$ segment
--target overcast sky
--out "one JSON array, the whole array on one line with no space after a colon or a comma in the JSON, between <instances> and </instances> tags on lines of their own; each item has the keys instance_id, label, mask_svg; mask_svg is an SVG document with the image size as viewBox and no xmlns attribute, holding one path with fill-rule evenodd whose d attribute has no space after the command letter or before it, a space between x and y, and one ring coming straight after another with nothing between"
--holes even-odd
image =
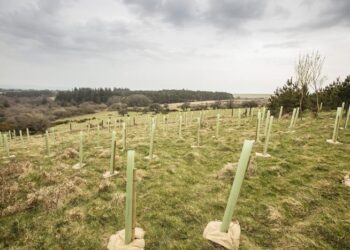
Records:
<instances>
[{"instance_id":1,"label":"overcast sky","mask_svg":"<svg viewBox=\"0 0 350 250\"><path fill-rule=\"evenodd\" d=\"M0 88L35 88L68 89L75 87L126 87L132 89L191 89L225 91L233 93L272 93L275 88L284 84L286 79L294 75L294 66L299 54L316 50L326 57L324 72L330 82L339 76L343 79L350 73L350 0L344 0L287 0L200 0L196 1L188 0L0 0Z\"/></svg>"}]
</instances>

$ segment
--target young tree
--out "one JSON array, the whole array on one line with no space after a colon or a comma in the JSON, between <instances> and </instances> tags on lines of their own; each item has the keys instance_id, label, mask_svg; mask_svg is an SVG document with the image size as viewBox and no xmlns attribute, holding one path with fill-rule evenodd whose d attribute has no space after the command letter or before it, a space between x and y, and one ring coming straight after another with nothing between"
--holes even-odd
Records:
<instances>
[{"instance_id":1,"label":"young tree","mask_svg":"<svg viewBox=\"0 0 350 250\"><path fill-rule=\"evenodd\" d=\"M327 78L324 76L322 76L322 70L325 59L325 57L321 56L318 51L317 52L313 52L311 55L311 67L310 71L311 77L311 86L315 92L317 109L316 110L316 117L317 117L320 110L320 103L319 98L320 94L319 94L325 81Z\"/></svg>"},{"instance_id":2,"label":"young tree","mask_svg":"<svg viewBox=\"0 0 350 250\"><path fill-rule=\"evenodd\" d=\"M299 89L299 99L300 117L302 117L302 113L303 109L302 108L305 97L308 95L308 86L310 85L311 81L311 67L312 63L311 62L311 58L309 54L305 54L303 55L299 55L299 58L297 63L295 67L296 81L297 84Z\"/></svg>"},{"instance_id":3,"label":"young tree","mask_svg":"<svg viewBox=\"0 0 350 250\"><path fill-rule=\"evenodd\" d=\"M324 61L324 57L323 57L317 52L312 52L311 54L307 53L299 56L298 62L295 67L296 81L298 85L300 93L299 99L300 117L302 117L302 111L303 103L308 94L308 88L311 84L315 91L315 85L318 93L321 85L319 84L323 84L322 76L322 69Z\"/></svg>"}]
</instances>

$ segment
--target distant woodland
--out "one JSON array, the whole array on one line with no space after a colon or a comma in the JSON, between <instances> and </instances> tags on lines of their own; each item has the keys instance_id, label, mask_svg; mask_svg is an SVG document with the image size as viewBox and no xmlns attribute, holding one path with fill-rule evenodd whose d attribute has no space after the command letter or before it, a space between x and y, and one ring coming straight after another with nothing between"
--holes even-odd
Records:
<instances>
[{"instance_id":1,"label":"distant woodland","mask_svg":"<svg viewBox=\"0 0 350 250\"><path fill-rule=\"evenodd\" d=\"M67 91L35 90L0 89L0 130L4 131L16 129L17 130L28 128L32 131L45 131L52 122L58 119L107 110L115 111L122 115L127 115L129 111L142 112L170 112L168 105L170 103L183 103L180 107L184 110L190 108L190 102L197 101L218 100L210 106L204 104L191 107L193 109L222 108L226 106L219 100L231 100L231 105L233 98L232 94L220 92L181 90L166 90L152 91L132 90L125 88L75 88Z\"/></svg>"}]
</instances>

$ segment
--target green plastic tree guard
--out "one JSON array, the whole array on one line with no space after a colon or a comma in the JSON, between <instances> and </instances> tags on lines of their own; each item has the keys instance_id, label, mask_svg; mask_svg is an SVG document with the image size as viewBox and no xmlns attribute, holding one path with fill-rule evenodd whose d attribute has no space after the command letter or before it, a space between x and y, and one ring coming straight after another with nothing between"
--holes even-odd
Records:
<instances>
[{"instance_id":1,"label":"green plastic tree guard","mask_svg":"<svg viewBox=\"0 0 350 250\"><path fill-rule=\"evenodd\" d=\"M29 130L30 129L26 128L26 133L28 142L30 139L30 135Z\"/></svg>"},{"instance_id":2,"label":"green plastic tree guard","mask_svg":"<svg viewBox=\"0 0 350 250\"><path fill-rule=\"evenodd\" d=\"M125 219L125 244L129 244L133 239L132 238L132 230L133 222L132 218L133 206L133 185L134 163L135 151L131 150L129 150L127 154L127 171L126 175L127 175L126 194L126 198Z\"/></svg>"},{"instance_id":3,"label":"green plastic tree guard","mask_svg":"<svg viewBox=\"0 0 350 250\"><path fill-rule=\"evenodd\" d=\"M278 120L280 120L282 118L283 112L283 106L280 106L280 108Z\"/></svg>"},{"instance_id":4,"label":"green plastic tree guard","mask_svg":"<svg viewBox=\"0 0 350 250\"><path fill-rule=\"evenodd\" d=\"M219 138L219 134L220 124L220 114L217 114L216 127L216 136L215 134L216 138Z\"/></svg>"},{"instance_id":5,"label":"green plastic tree guard","mask_svg":"<svg viewBox=\"0 0 350 250\"><path fill-rule=\"evenodd\" d=\"M298 108L300 107L296 108L296 112L293 123L293 128L295 126L297 121L299 117L299 112L300 108Z\"/></svg>"},{"instance_id":6,"label":"green plastic tree guard","mask_svg":"<svg viewBox=\"0 0 350 250\"><path fill-rule=\"evenodd\" d=\"M273 118L275 117L271 116L270 117L269 122L267 135L265 141L263 154L265 155L267 154L267 150L270 136L272 126L273 122Z\"/></svg>"},{"instance_id":7,"label":"green plastic tree guard","mask_svg":"<svg viewBox=\"0 0 350 250\"><path fill-rule=\"evenodd\" d=\"M154 122L151 126L151 133L150 142L149 157L150 161L153 157L153 148L154 140L155 128L155 124Z\"/></svg>"},{"instance_id":8,"label":"green plastic tree guard","mask_svg":"<svg viewBox=\"0 0 350 250\"><path fill-rule=\"evenodd\" d=\"M292 128L294 123L294 119L296 114L296 108L293 108L293 111L290 124L289 128Z\"/></svg>"},{"instance_id":9,"label":"green plastic tree guard","mask_svg":"<svg viewBox=\"0 0 350 250\"><path fill-rule=\"evenodd\" d=\"M23 145L23 139L22 130L19 130L20 140Z\"/></svg>"},{"instance_id":10,"label":"green plastic tree guard","mask_svg":"<svg viewBox=\"0 0 350 250\"><path fill-rule=\"evenodd\" d=\"M180 115L179 118L179 137L182 138L182 115Z\"/></svg>"},{"instance_id":11,"label":"green plastic tree guard","mask_svg":"<svg viewBox=\"0 0 350 250\"><path fill-rule=\"evenodd\" d=\"M98 123L97 128L97 141L96 139L97 143L97 147L100 147L100 126Z\"/></svg>"},{"instance_id":12,"label":"green plastic tree guard","mask_svg":"<svg viewBox=\"0 0 350 250\"><path fill-rule=\"evenodd\" d=\"M348 109L347 113L346 120L344 128L347 128L348 126L350 115L350 103Z\"/></svg>"},{"instance_id":13,"label":"green plastic tree guard","mask_svg":"<svg viewBox=\"0 0 350 250\"><path fill-rule=\"evenodd\" d=\"M233 214L237 201L239 194L244 178L247 167L249 162L250 156L254 142L254 140L245 140L243 146L242 150L238 164L236 173L230 193L229 197L222 222L220 230L222 232L227 232L232 219Z\"/></svg>"},{"instance_id":14,"label":"green plastic tree guard","mask_svg":"<svg viewBox=\"0 0 350 250\"><path fill-rule=\"evenodd\" d=\"M264 135L266 138L268 127L270 115L270 110L268 110L267 113L265 122L264 131Z\"/></svg>"},{"instance_id":15,"label":"green plastic tree guard","mask_svg":"<svg viewBox=\"0 0 350 250\"><path fill-rule=\"evenodd\" d=\"M323 102L321 102L320 106L319 111L322 111L323 107Z\"/></svg>"},{"instance_id":16,"label":"green plastic tree guard","mask_svg":"<svg viewBox=\"0 0 350 250\"><path fill-rule=\"evenodd\" d=\"M125 151L126 149L126 126L125 122L123 122L122 129L122 140L123 146L122 150Z\"/></svg>"},{"instance_id":17,"label":"green plastic tree guard","mask_svg":"<svg viewBox=\"0 0 350 250\"><path fill-rule=\"evenodd\" d=\"M261 112L259 111L257 116L257 120L256 133L256 141L259 142L260 140L260 134L261 118Z\"/></svg>"},{"instance_id":18,"label":"green plastic tree guard","mask_svg":"<svg viewBox=\"0 0 350 250\"><path fill-rule=\"evenodd\" d=\"M113 174L115 170L115 164L116 148L116 131L112 131L111 153L110 166L110 174Z\"/></svg>"},{"instance_id":19,"label":"green plastic tree guard","mask_svg":"<svg viewBox=\"0 0 350 250\"><path fill-rule=\"evenodd\" d=\"M83 142L84 138L83 133L84 132L80 131L80 137L79 152L79 166L80 168L83 167Z\"/></svg>"},{"instance_id":20,"label":"green plastic tree guard","mask_svg":"<svg viewBox=\"0 0 350 250\"><path fill-rule=\"evenodd\" d=\"M340 121L341 111L342 113L342 107L338 107L337 110L335 122L334 127L332 139L333 142L336 143L338 139L338 133Z\"/></svg>"},{"instance_id":21,"label":"green plastic tree guard","mask_svg":"<svg viewBox=\"0 0 350 250\"><path fill-rule=\"evenodd\" d=\"M9 145L8 138L6 134L2 135L4 136L4 144L5 150L7 157L10 157Z\"/></svg>"},{"instance_id":22,"label":"green plastic tree guard","mask_svg":"<svg viewBox=\"0 0 350 250\"><path fill-rule=\"evenodd\" d=\"M45 136L45 143L47 156L50 156L49 140L49 135L47 130L46 129Z\"/></svg>"},{"instance_id":23,"label":"green plastic tree guard","mask_svg":"<svg viewBox=\"0 0 350 250\"><path fill-rule=\"evenodd\" d=\"M198 117L197 120L198 125L197 130L197 145L199 148L200 144L200 132L201 124L200 117Z\"/></svg>"}]
</instances>

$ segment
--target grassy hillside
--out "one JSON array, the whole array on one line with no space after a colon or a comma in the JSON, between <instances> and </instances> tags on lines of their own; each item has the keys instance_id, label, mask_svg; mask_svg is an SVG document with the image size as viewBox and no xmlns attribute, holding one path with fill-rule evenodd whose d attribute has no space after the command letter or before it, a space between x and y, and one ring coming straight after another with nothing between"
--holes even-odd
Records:
<instances>
[{"instance_id":1,"label":"grassy hillside","mask_svg":"<svg viewBox=\"0 0 350 250\"><path fill-rule=\"evenodd\" d=\"M50 147L55 156L46 159L44 138L40 136L32 137L30 141L22 144L19 138L10 143L11 151L17 157L3 160L5 153L2 147L0 153L1 198L0 237L0 248L29 249L100 249L107 245L109 236L124 227L126 153L121 151L121 130L117 124L118 146L117 168L120 172L118 176L106 180L101 176L109 168L110 133L106 127L101 132L101 149L95 148L98 142L95 129L85 133L84 162L88 164L79 171L71 168L79 160L75 150L79 149L79 132L86 124L73 124L74 132L68 132L68 124L58 126L50 136ZM262 152L263 143L255 143L251 162L244 181L234 216L241 224L241 249L345 249L350 247L350 189L342 183L342 179L350 169L350 128L340 130L341 145L332 145L325 142L331 137L335 113L325 113L317 120L308 115L296 124L295 132L288 131L289 117L274 122L269 149L272 158L255 158L255 152ZM149 134L147 116L137 116L136 126L128 125L127 147L136 150L137 186L137 223L145 230L146 249L221 249L201 237L203 230L209 221L222 219L235 171L220 171L226 164L238 161L244 139L255 139L255 119L243 118L239 124L236 114L232 119L230 110L221 111L222 119L219 139L215 139L216 111L210 111L201 132L201 148L190 148L196 141L196 118L199 113L193 113L193 121L183 125L183 138L178 137L177 113L171 114L168 132L164 133L161 115L158 119L154 152L160 159L149 162L143 158L148 154ZM108 113L91 115L106 120Z\"/></svg>"}]
</instances>

